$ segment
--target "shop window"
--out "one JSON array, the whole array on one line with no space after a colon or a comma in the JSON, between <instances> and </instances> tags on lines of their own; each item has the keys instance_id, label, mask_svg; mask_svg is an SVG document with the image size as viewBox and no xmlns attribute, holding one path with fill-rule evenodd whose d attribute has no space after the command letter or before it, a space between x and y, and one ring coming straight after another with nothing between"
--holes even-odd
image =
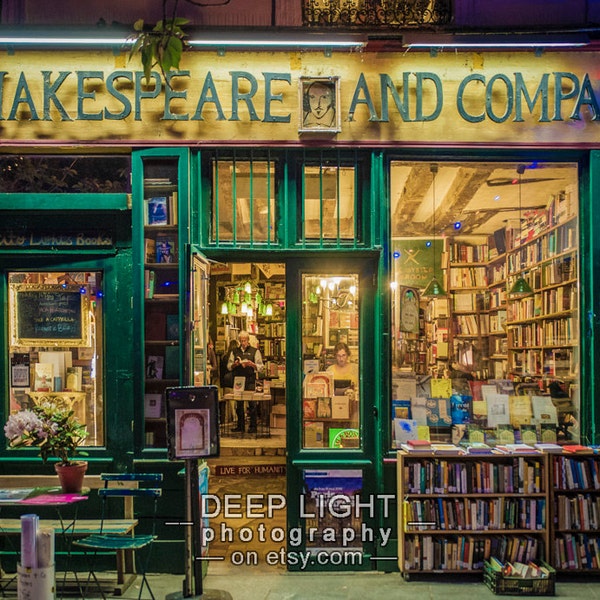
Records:
<instances>
[{"instance_id":1,"label":"shop window","mask_svg":"<svg viewBox=\"0 0 600 600\"><path fill-rule=\"evenodd\" d=\"M212 161L211 167L212 187L212 242L238 242L254 244L271 244L277 242L275 201L276 191L275 175L276 163L269 156L256 158L221 157L217 155Z\"/></svg>"},{"instance_id":2,"label":"shop window","mask_svg":"<svg viewBox=\"0 0 600 600\"><path fill-rule=\"evenodd\" d=\"M47 272L29 271L8 273L9 305L9 356L10 381L9 410L11 414L41 403L51 403L63 409L72 409L80 422L86 425L88 433L85 446L104 446L103 361L103 322L102 273L76 271Z\"/></svg>"},{"instance_id":3,"label":"shop window","mask_svg":"<svg viewBox=\"0 0 600 600\"><path fill-rule=\"evenodd\" d=\"M308 244L317 243L325 245L354 242L359 239L357 224L358 204L357 168L353 165L348 165L323 162L317 165L305 164L301 179L299 228L298 235L300 241Z\"/></svg>"},{"instance_id":4,"label":"shop window","mask_svg":"<svg viewBox=\"0 0 600 600\"><path fill-rule=\"evenodd\" d=\"M303 310L302 319L302 335L303 369L304 374L302 415L304 448L359 448L361 444L360 428L359 369L359 280L357 274L339 274L331 273L302 275Z\"/></svg>"},{"instance_id":5,"label":"shop window","mask_svg":"<svg viewBox=\"0 0 600 600\"><path fill-rule=\"evenodd\" d=\"M0 193L121 193L130 191L129 184L131 169L129 156L99 156L5 155L0 157Z\"/></svg>"},{"instance_id":6,"label":"shop window","mask_svg":"<svg viewBox=\"0 0 600 600\"><path fill-rule=\"evenodd\" d=\"M514 440L532 443L579 441L579 315L578 172L575 164L507 163L445 163L435 164L392 161L390 168L391 230L390 262L392 346L391 419L393 445L399 448L411 438L429 438L433 441L484 441L493 444Z\"/></svg>"}]
</instances>

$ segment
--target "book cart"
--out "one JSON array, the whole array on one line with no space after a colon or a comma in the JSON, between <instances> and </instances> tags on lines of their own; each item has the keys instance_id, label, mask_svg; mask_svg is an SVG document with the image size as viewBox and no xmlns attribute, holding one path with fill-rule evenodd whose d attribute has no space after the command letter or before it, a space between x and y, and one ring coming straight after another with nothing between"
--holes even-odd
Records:
<instances>
[{"instance_id":1,"label":"book cart","mask_svg":"<svg viewBox=\"0 0 600 600\"><path fill-rule=\"evenodd\" d=\"M438 457L431 452L399 452L397 456L398 482L398 526L399 532L398 565L403 578L408 580L412 574L483 572L485 557L494 556L503 561L548 561L550 540L549 491L550 477L548 455L540 453L532 454L447 455Z\"/></svg>"}]
</instances>

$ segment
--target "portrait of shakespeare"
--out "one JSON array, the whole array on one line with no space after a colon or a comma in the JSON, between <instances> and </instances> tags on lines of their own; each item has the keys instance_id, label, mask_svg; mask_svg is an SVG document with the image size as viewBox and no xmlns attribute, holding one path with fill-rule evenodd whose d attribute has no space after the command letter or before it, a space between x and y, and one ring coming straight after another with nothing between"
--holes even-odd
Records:
<instances>
[{"instance_id":1,"label":"portrait of shakespeare","mask_svg":"<svg viewBox=\"0 0 600 600\"><path fill-rule=\"evenodd\" d=\"M303 116L302 129L336 129L337 124L336 115L336 89L334 81L318 79L314 80L304 81L302 90L303 104Z\"/></svg>"}]
</instances>

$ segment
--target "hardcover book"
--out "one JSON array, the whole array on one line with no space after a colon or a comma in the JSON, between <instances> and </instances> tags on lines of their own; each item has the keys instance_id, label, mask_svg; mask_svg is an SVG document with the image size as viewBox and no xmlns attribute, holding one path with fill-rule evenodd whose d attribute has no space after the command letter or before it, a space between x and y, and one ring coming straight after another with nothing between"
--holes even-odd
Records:
<instances>
[{"instance_id":1,"label":"hardcover book","mask_svg":"<svg viewBox=\"0 0 600 600\"><path fill-rule=\"evenodd\" d=\"M426 402L427 414L427 425L431 427L450 427L452 424L452 420L450 404L450 398L442 397L444 398L428 398Z\"/></svg>"},{"instance_id":2,"label":"hardcover book","mask_svg":"<svg viewBox=\"0 0 600 600\"><path fill-rule=\"evenodd\" d=\"M317 399L303 399L303 417L306 419L315 419L317 415Z\"/></svg>"},{"instance_id":3,"label":"hardcover book","mask_svg":"<svg viewBox=\"0 0 600 600\"><path fill-rule=\"evenodd\" d=\"M496 435L497 443L502 445L513 444L515 443L515 438L513 426L509 424L499 424L496 428Z\"/></svg>"},{"instance_id":4,"label":"hardcover book","mask_svg":"<svg viewBox=\"0 0 600 600\"><path fill-rule=\"evenodd\" d=\"M163 379L164 361L164 357L159 355L148 355L146 362L146 379Z\"/></svg>"},{"instance_id":5,"label":"hardcover book","mask_svg":"<svg viewBox=\"0 0 600 600\"><path fill-rule=\"evenodd\" d=\"M533 424L522 424L519 429L522 443L533 445L538 441L537 431L537 427Z\"/></svg>"},{"instance_id":6,"label":"hardcover book","mask_svg":"<svg viewBox=\"0 0 600 600\"><path fill-rule=\"evenodd\" d=\"M331 397L319 397L317 400L317 418L332 418L332 401Z\"/></svg>"},{"instance_id":7,"label":"hardcover book","mask_svg":"<svg viewBox=\"0 0 600 600\"><path fill-rule=\"evenodd\" d=\"M35 363L34 368L34 391L53 391L54 364L50 363Z\"/></svg>"},{"instance_id":8,"label":"hardcover book","mask_svg":"<svg viewBox=\"0 0 600 600\"><path fill-rule=\"evenodd\" d=\"M173 236L171 236L164 234L159 234L156 236L155 255L155 262L163 264L168 263L173 263L177 262L176 257L177 248L176 241Z\"/></svg>"},{"instance_id":9,"label":"hardcover book","mask_svg":"<svg viewBox=\"0 0 600 600\"><path fill-rule=\"evenodd\" d=\"M168 211L167 196L162 196L160 197L154 197L146 199L146 225L168 225Z\"/></svg>"},{"instance_id":10,"label":"hardcover book","mask_svg":"<svg viewBox=\"0 0 600 600\"><path fill-rule=\"evenodd\" d=\"M66 372L64 388L67 391L82 391L82 386L83 372L81 366L72 366L66 368Z\"/></svg>"},{"instance_id":11,"label":"hardcover book","mask_svg":"<svg viewBox=\"0 0 600 600\"><path fill-rule=\"evenodd\" d=\"M331 417L337 419L350 419L350 401L348 396L334 396L331 401Z\"/></svg>"}]
</instances>

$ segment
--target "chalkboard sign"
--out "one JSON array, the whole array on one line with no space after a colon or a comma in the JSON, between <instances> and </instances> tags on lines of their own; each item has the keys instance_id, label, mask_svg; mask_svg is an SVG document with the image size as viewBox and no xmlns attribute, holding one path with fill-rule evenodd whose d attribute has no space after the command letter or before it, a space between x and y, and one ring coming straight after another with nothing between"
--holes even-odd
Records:
<instances>
[{"instance_id":1,"label":"chalkboard sign","mask_svg":"<svg viewBox=\"0 0 600 600\"><path fill-rule=\"evenodd\" d=\"M86 293L81 293L79 286L70 286L38 284L11 284L10 289L11 344L21 346L89 346L90 342L88 321L89 299Z\"/></svg>"}]
</instances>

